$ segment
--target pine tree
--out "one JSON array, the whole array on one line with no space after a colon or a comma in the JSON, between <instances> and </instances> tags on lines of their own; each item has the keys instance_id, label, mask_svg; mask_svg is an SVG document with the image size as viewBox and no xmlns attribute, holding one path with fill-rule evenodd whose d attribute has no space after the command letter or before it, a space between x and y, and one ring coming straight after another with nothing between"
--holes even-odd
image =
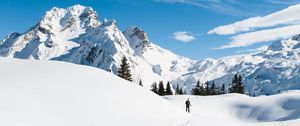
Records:
<instances>
[{"instance_id":1,"label":"pine tree","mask_svg":"<svg viewBox=\"0 0 300 126\"><path fill-rule=\"evenodd\" d=\"M140 79L139 84L141 86L143 86L142 81Z\"/></svg>"},{"instance_id":2,"label":"pine tree","mask_svg":"<svg viewBox=\"0 0 300 126\"><path fill-rule=\"evenodd\" d=\"M200 87L199 92L200 90L200 95L203 96L205 95L205 90L203 86L203 84L201 84Z\"/></svg>"},{"instance_id":3,"label":"pine tree","mask_svg":"<svg viewBox=\"0 0 300 126\"><path fill-rule=\"evenodd\" d=\"M229 90L230 93L237 93L244 94L244 92L245 94L244 85L242 81L242 76L241 75L235 74L232 80L231 86Z\"/></svg>"},{"instance_id":4,"label":"pine tree","mask_svg":"<svg viewBox=\"0 0 300 126\"><path fill-rule=\"evenodd\" d=\"M175 95L179 95L180 89L179 84L177 84L175 92Z\"/></svg>"},{"instance_id":5,"label":"pine tree","mask_svg":"<svg viewBox=\"0 0 300 126\"><path fill-rule=\"evenodd\" d=\"M177 84L175 92L176 95L183 95L183 91L181 87L180 88L179 84Z\"/></svg>"},{"instance_id":6,"label":"pine tree","mask_svg":"<svg viewBox=\"0 0 300 126\"><path fill-rule=\"evenodd\" d=\"M158 95L163 96L165 95L165 91L163 83L163 81L160 81L159 84L158 91Z\"/></svg>"},{"instance_id":7,"label":"pine tree","mask_svg":"<svg viewBox=\"0 0 300 126\"><path fill-rule=\"evenodd\" d=\"M242 81L242 77L240 74L238 77L237 90L236 88L237 92L235 93L245 94L245 92L244 85Z\"/></svg>"},{"instance_id":8,"label":"pine tree","mask_svg":"<svg viewBox=\"0 0 300 126\"><path fill-rule=\"evenodd\" d=\"M171 89L171 87L169 82L167 82L167 87L166 88L165 95L173 95L173 93Z\"/></svg>"},{"instance_id":9,"label":"pine tree","mask_svg":"<svg viewBox=\"0 0 300 126\"><path fill-rule=\"evenodd\" d=\"M193 89L192 90L192 94L195 95L200 95L201 94L200 89L200 82L198 80L197 83Z\"/></svg>"},{"instance_id":10,"label":"pine tree","mask_svg":"<svg viewBox=\"0 0 300 126\"><path fill-rule=\"evenodd\" d=\"M236 73L233 78L229 89L229 93L235 93L236 91L236 87L238 80L238 76Z\"/></svg>"},{"instance_id":11,"label":"pine tree","mask_svg":"<svg viewBox=\"0 0 300 126\"><path fill-rule=\"evenodd\" d=\"M225 87L224 82L221 88L221 92L219 93L224 94L227 93L225 91Z\"/></svg>"},{"instance_id":12,"label":"pine tree","mask_svg":"<svg viewBox=\"0 0 300 126\"><path fill-rule=\"evenodd\" d=\"M210 95L210 93L209 82L208 81L205 83L206 87L204 89L204 94L206 95Z\"/></svg>"},{"instance_id":13,"label":"pine tree","mask_svg":"<svg viewBox=\"0 0 300 126\"><path fill-rule=\"evenodd\" d=\"M213 81L209 90L210 91L210 95L216 95L216 89L214 81Z\"/></svg>"},{"instance_id":14,"label":"pine tree","mask_svg":"<svg viewBox=\"0 0 300 126\"><path fill-rule=\"evenodd\" d=\"M180 88L179 91L179 95L183 95L184 93L182 88Z\"/></svg>"},{"instance_id":15,"label":"pine tree","mask_svg":"<svg viewBox=\"0 0 300 126\"><path fill-rule=\"evenodd\" d=\"M157 84L158 83L154 82L151 87L151 91L157 94L158 94L158 91Z\"/></svg>"},{"instance_id":16,"label":"pine tree","mask_svg":"<svg viewBox=\"0 0 300 126\"><path fill-rule=\"evenodd\" d=\"M129 81L132 81L132 77L129 64L127 61L127 57L126 59L125 55L122 59L120 67L118 70L118 76Z\"/></svg>"}]
</instances>

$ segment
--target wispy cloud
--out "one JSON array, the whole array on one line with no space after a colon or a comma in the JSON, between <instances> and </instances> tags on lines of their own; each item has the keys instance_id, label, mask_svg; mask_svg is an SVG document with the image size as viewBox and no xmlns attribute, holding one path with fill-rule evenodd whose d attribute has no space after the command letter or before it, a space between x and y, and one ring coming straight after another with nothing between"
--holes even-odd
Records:
<instances>
[{"instance_id":1,"label":"wispy cloud","mask_svg":"<svg viewBox=\"0 0 300 126\"><path fill-rule=\"evenodd\" d=\"M235 16L247 17L252 16L256 16L254 15L269 13L272 9L276 8L280 8L295 4L300 2L300 0L263 0L258 2L260 3L255 2L251 2L244 0L155 0L153 1L160 2L161 2L173 4L183 4L190 5L210 10L217 12L221 14Z\"/></svg>"},{"instance_id":2,"label":"wispy cloud","mask_svg":"<svg viewBox=\"0 0 300 126\"><path fill-rule=\"evenodd\" d=\"M237 47L249 46L257 43L266 42L274 40L283 39L290 37L294 35L299 34L300 29L300 25L291 25L293 26L288 26L271 29L255 31L255 32L244 33L242 34L236 35L232 37L231 38L231 42L228 44L214 49L221 49Z\"/></svg>"},{"instance_id":3,"label":"wispy cloud","mask_svg":"<svg viewBox=\"0 0 300 126\"><path fill-rule=\"evenodd\" d=\"M222 13L227 13L225 14L236 16L236 15L240 15L241 13L239 9L231 5L234 4L238 4L240 3L236 0L154 0L158 2L172 3L172 4L176 3L190 5L196 6L198 7L207 9Z\"/></svg>"},{"instance_id":4,"label":"wispy cloud","mask_svg":"<svg viewBox=\"0 0 300 126\"><path fill-rule=\"evenodd\" d=\"M300 3L299 5L291 6L287 8L280 11L261 17L256 17L250 18L240 21L230 24L222 26L217 27L213 29L208 32L210 34L215 34L224 35L231 34L235 34L239 32L243 32L253 30L259 28L264 28L276 26L281 25L286 25L298 23L300 22L300 18L299 14L300 10Z\"/></svg>"},{"instance_id":5,"label":"wispy cloud","mask_svg":"<svg viewBox=\"0 0 300 126\"><path fill-rule=\"evenodd\" d=\"M257 48L244 50L241 50L234 52L238 54L245 53L255 53L267 50L269 46L265 45Z\"/></svg>"},{"instance_id":6,"label":"wispy cloud","mask_svg":"<svg viewBox=\"0 0 300 126\"><path fill-rule=\"evenodd\" d=\"M177 32L173 33L173 38L176 40L183 42L190 42L196 38L191 34L187 32L183 31L181 32Z\"/></svg>"},{"instance_id":7,"label":"wispy cloud","mask_svg":"<svg viewBox=\"0 0 300 126\"><path fill-rule=\"evenodd\" d=\"M227 25L219 26L209 31L208 34L227 35L234 35L230 37L231 42L227 44L213 49L219 49L232 48L236 47L249 46L258 43L272 41L274 40L287 38L300 33L300 17L298 16L300 11L300 4L294 5L287 8L270 14L265 16L259 17L254 17L239 21Z\"/></svg>"}]
</instances>

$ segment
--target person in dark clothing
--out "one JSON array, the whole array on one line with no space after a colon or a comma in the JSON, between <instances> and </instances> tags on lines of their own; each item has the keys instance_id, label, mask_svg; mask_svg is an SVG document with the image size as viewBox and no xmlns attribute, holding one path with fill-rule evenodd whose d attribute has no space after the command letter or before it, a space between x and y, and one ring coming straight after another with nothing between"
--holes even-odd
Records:
<instances>
[{"instance_id":1,"label":"person in dark clothing","mask_svg":"<svg viewBox=\"0 0 300 126\"><path fill-rule=\"evenodd\" d=\"M188 98L186 102L185 101L186 106L186 110L189 114L190 112L190 108L191 104Z\"/></svg>"}]
</instances>

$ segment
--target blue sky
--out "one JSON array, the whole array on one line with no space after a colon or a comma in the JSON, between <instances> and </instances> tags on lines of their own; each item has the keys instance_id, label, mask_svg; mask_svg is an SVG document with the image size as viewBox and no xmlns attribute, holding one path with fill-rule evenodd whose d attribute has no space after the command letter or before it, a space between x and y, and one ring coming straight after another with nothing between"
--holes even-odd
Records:
<instances>
[{"instance_id":1,"label":"blue sky","mask_svg":"<svg viewBox=\"0 0 300 126\"><path fill-rule=\"evenodd\" d=\"M234 35L229 34L221 35L217 32L214 34L208 34L209 31L219 26L226 25L252 17L259 16L263 16L280 10L286 8L291 5L297 4L300 0L1 0L0 3L1 18L0 23L0 37L3 38L12 31L16 31L22 33L38 22L45 12L55 6L64 8L76 4L80 4L86 6L91 6L98 14L101 20L104 18L115 19L120 29L124 30L129 26L138 26L142 28L148 33L149 37L152 42L183 56L197 60L210 57L215 58L230 55L260 47L269 43L257 43L249 46L245 46L230 48L214 49L227 44L233 40L229 39Z\"/></svg>"}]
</instances>

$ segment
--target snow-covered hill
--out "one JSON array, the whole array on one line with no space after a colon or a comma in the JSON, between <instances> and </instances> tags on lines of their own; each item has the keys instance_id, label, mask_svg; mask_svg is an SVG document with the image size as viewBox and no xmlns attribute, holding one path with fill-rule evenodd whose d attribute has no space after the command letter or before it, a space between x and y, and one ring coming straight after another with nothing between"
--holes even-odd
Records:
<instances>
[{"instance_id":1,"label":"snow-covered hill","mask_svg":"<svg viewBox=\"0 0 300 126\"><path fill-rule=\"evenodd\" d=\"M132 71L134 83L138 83L141 79L145 87L149 87L153 82L161 80L167 81L171 81L174 87L178 84L189 91L196 83L198 79L202 82L215 80L218 87L222 84L228 85L230 83L232 76L236 73L242 74L245 80L246 87L248 95L275 94L285 90L296 89L300 89L299 54L300 43L298 35L286 40L275 42L266 50L259 53L224 57L219 59L206 59L199 61L195 61L175 54L152 43L144 30L138 27L130 27L123 31L119 29L115 20L108 20L104 18L101 22L98 15L92 8L79 5L75 5L65 9L55 7L46 12L45 16L33 27L24 33L12 33L0 42L0 56L26 59L45 60L57 60L96 67L117 74L117 69L123 56L128 57Z\"/></svg>"},{"instance_id":2,"label":"snow-covered hill","mask_svg":"<svg viewBox=\"0 0 300 126\"><path fill-rule=\"evenodd\" d=\"M184 113L162 98L151 92L147 89L124 80L105 71L91 67L56 61L44 61L20 60L4 58L0 58L0 73L1 77L0 82L0 125L3 126L172 126L175 120L181 117Z\"/></svg>"},{"instance_id":3,"label":"snow-covered hill","mask_svg":"<svg viewBox=\"0 0 300 126\"><path fill-rule=\"evenodd\" d=\"M290 92L278 95L255 97L250 97L245 95L231 94L216 96L167 96L163 98L140 86L124 80L112 74L97 68L58 61L47 61L25 60L6 58L0 58L0 125L5 126L104 126L197 126L201 125L218 126L296 126L300 125L300 91ZM190 97L192 106L190 114L184 112L184 101Z\"/></svg>"}]
</instances>

